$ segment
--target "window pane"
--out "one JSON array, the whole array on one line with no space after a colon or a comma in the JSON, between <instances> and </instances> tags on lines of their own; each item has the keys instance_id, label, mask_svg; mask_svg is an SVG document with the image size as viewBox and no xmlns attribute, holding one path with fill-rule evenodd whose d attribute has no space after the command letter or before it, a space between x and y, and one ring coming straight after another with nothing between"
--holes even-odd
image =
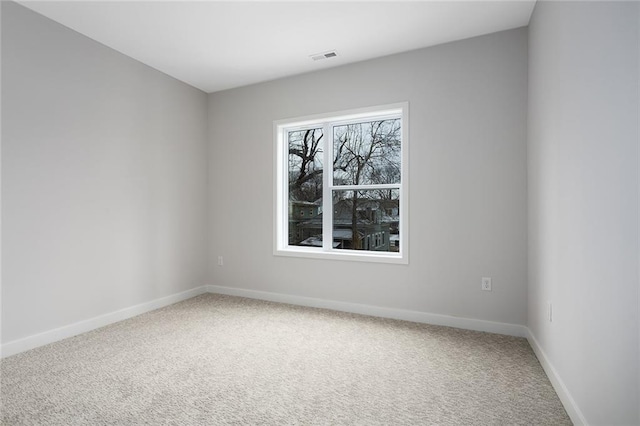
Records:
<instances>
[{"instance_id":1,"label":"window pane","mask_svg":"<svg viewBox=\"0 0 640 426\"><path fill-rule=\"evenodd\" d=\"M289 245L315 246L322 247L322 216L323 148L323 133L322 128L293 131L287 133L288 150L289 216Z\"/></svg>"},{"instance_id":2,"label":"window pane","mask_svg":"<svg viewBox=\"0 0 640 426\"><path fill-rule=\"evenodd\" d=\"M334 163L333 181L334 185L394 184L400 183L401 169L401 120L397 119L374 121L337 126L333 128Z\"/></svg>"},{"instance_id":3,"label":"window pane","mask_svg":"<svg viewBox=\"0 0 640 426\"><path fill-rule=\"evenodd\" d=\"M333 247L339 249L344 249L391 252L399 252L399 189L380 189L363 191L333 190Z\"/></svg>"}]
</instances>

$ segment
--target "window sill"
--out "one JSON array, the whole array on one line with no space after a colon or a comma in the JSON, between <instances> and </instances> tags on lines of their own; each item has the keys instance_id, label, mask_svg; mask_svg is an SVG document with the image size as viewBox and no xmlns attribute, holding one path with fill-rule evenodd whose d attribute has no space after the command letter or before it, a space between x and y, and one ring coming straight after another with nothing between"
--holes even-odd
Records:
<instances>
[{"instance_id":1,"label":"window sill","mask_svg":"<svg viewBox=\"0 0 640 426\"><path fill-rule=\"evenodd\" d=\"M400 264L408 264L408 256L404 256L399 253L381 252L367 252L351 250L329 251L324 251L312 248L306 249L302 247L296 247L294 248L274 249L274 255L279 256L317 259L332 260L353 261L375 263Z\"/></svg>"}]
</instances>

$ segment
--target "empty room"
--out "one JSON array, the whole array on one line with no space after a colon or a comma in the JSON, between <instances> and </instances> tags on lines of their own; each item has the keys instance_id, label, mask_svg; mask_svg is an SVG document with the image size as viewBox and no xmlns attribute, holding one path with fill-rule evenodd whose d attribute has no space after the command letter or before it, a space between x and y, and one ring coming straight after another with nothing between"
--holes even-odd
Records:
<instances>
[{"instance_id":1,"label":"empty room","mask_svg":"<svg viewBox=\"0 0 640 426\"><path fill-rule=\"evenodd\" d=\"M640 248L640 1L232 1L1 1L1 160L0 425L640 425Z\"/></svg>"}]
</instances>

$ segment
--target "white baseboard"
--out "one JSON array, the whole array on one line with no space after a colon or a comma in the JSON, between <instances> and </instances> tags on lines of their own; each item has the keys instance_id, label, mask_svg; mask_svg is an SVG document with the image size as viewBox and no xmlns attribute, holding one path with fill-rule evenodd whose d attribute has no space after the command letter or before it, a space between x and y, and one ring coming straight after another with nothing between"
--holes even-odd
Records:
<instances>
[{"instance_id":1,"label":"white baseboard","mask_svg":"<svg viewBox=\"0 0 640 426\"><path fill-rule=\"evenodd\" d=\"M360 314L437 325L522 337L528 337L527 327L518 325L443 315L423 312L398 309L314 298L262 291L213 285L207 285L208 292L291 304Z\"/></svg>"},{"instance_id":2,"label":"white baseboard","mask_svg":"<svg viewBox=\"0 0 640 426\"><path fill-rule=\"evenodd\" d=\"M589 426L584 416L559 375L555 369L544 351L538 342L531 330L527 328L527 339L549 379L569 416L574 425L579 426Z\"/></svg>"},{"instance_id":3,"label":"white baseboard","mask_svg":"<svg viewBox=\"0 0 640 426\"><path fill-rule=\"evenodd\" d=\"M207 286L203 286L167 296L102 315L68 325L34 335L8 342L2 345L0 351L2 357L6 357L83 333L120 321L163 307L188 299L207 292Z\"/></svg>"}]
</instances>

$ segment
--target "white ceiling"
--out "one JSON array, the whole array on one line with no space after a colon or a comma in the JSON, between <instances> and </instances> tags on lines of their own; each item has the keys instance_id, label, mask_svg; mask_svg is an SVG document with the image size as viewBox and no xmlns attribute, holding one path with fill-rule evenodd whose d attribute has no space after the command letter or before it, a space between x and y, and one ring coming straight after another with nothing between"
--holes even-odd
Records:
<instances>
[{"instance_id":1,"label":"white ceiling","mask_svg":"<svg viewBox=\"0 0 640 426\"><path fill-rule=\"evenodd\" d=\"M235 1L21 1L23 5L99 42L206 92L212 92L420 48L527 25L536 0L486 1L449 1L354 1L292 1L282 2L260 1L249 2ZM335 58L313 61L310 55L335 49L339 55Z\"/></svg>"}]
</instances>

